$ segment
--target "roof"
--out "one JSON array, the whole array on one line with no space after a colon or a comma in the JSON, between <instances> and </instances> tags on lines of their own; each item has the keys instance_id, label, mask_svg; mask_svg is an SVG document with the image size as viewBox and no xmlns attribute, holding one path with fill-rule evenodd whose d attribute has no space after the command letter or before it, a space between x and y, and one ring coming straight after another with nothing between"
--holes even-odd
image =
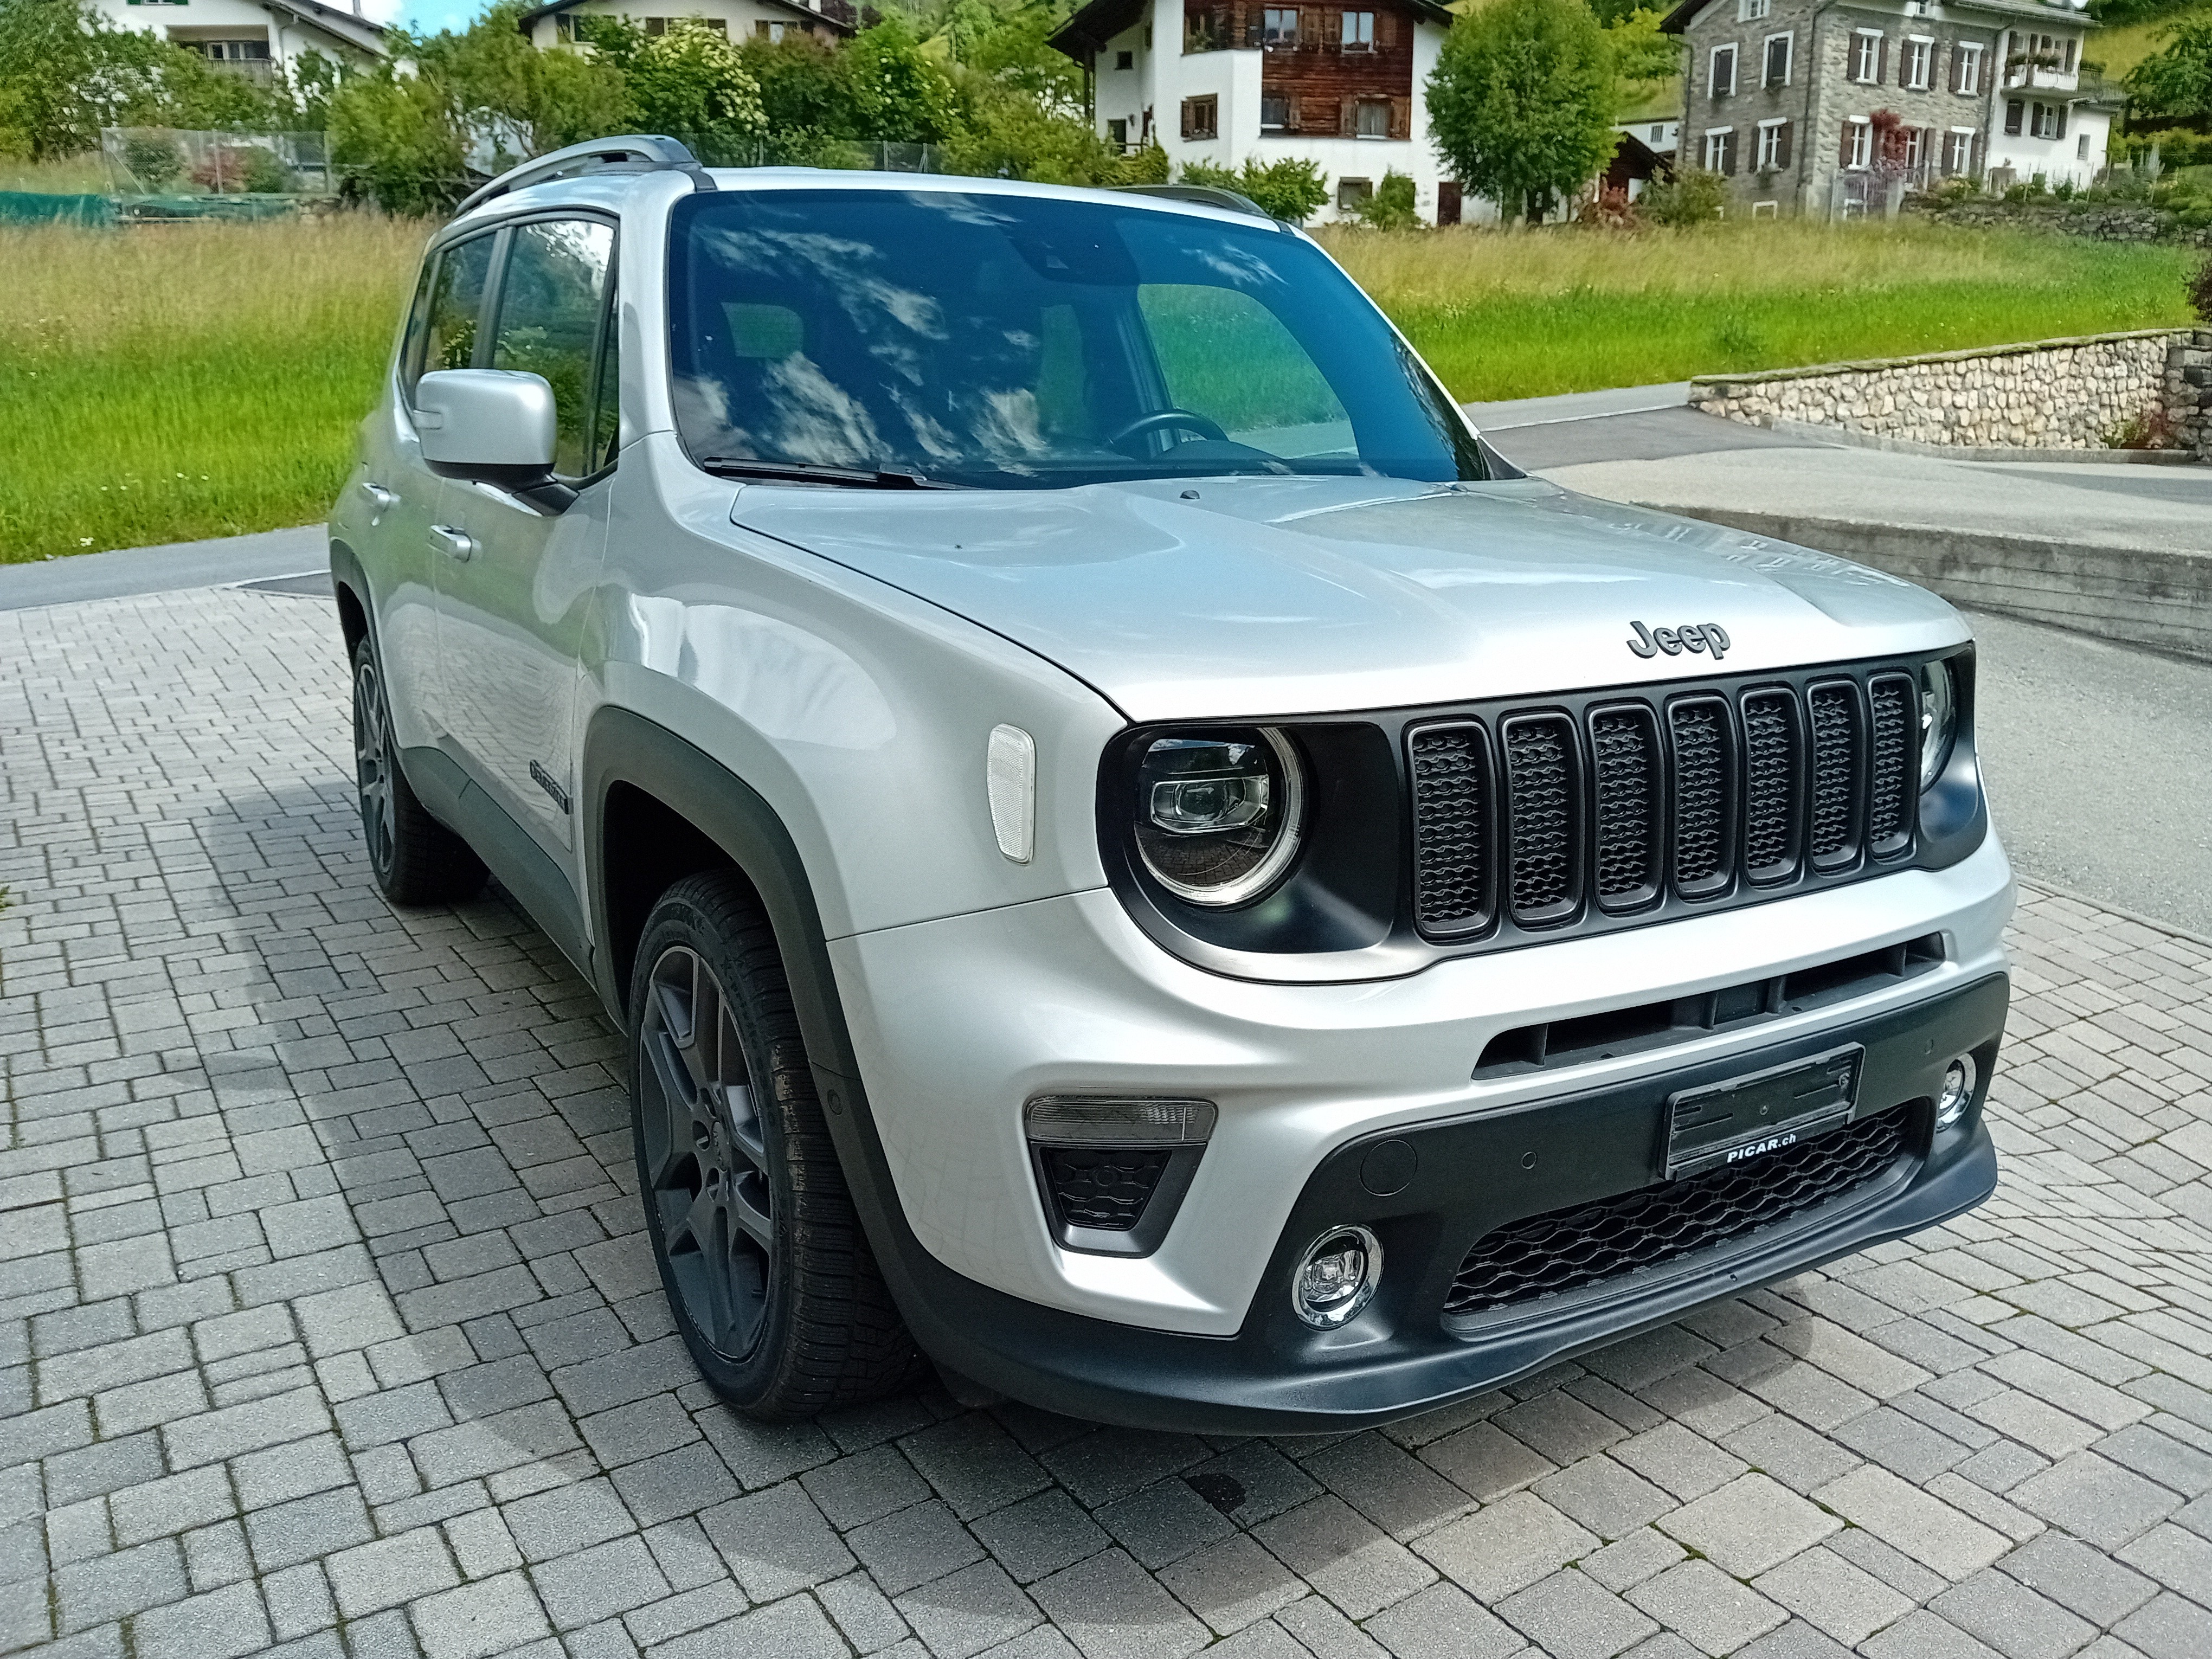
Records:
<instances>
[{"instance_id":1,"label":"roof","mask_svg":"<svg viewBox=\"0 0 2212 1659\"><path fill-rule=\"evenodd\" d=\"M2039 0L1947 0L1950 9L1994 14L2013 18L2050 23L2062 21L2089 31L2104 26L2073 6L2043 3ZM1662 33L1681 33L1715 0L1682 0L1662 20L1659 27Z\"/></svg>"},{"instance_id":2,"label":"roof","mask_svg":"<svg viewBox=\"0 0 2212 1659\"><path fill-rule=\"evenodd\" d=\"M1150 12L1149 0L1089 0L1049 37L1047 44L1080 62L1104 48L1108 41L1142 21ZM1409 0L1418 20L1450 27L1455 15L1438 0Z\"/></svg>"},{"instance_id":3,"label":"roof","mask_svg":"<svg viewBox=\"0 0 2212 1659\"><path fill-rule=\"evenodd\" d=\"M850 0L816 0L811 4L805 0L763 0L763 3L775 5L799 18L823 22L842 33L851 34L857 28L857 13ZM518 27L526 35L538 20L574 9L584 0L550 0L525 10L518 19Z\"/></svg>"},{"instance_id":4,"label":"roof","mask_svg":"<svg viewBox=\"0 0 2212 1659\"><path fill-rule=\"evenodd\" d=\"M289 15L379 56L388 56L386 27L349 10L343 10L318 0L260 0L264 10Z\"/></svg>"}]
</instances>

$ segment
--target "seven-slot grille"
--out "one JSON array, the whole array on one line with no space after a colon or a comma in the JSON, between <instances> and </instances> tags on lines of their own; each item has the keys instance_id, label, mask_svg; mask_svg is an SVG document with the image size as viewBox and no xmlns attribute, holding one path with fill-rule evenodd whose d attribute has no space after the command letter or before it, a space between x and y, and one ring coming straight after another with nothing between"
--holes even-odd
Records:
<instances>
[{"instance_id":1,"label":"seven-slot grille","mask_svg":"<svg viewBox=\"0 0 2212 1659\"><path fill-rule=\"evenodd\" d=\"M1526 929L1555 928L1595 913L1612 915L1715 902L1728 896L1844 874L1910 850L1915 818L1918 695L1910 672L1881 668L1723 690L1654 688L1594 700L1578 711L1540 707L1423 723L1409 731L1415 919L1423 933L1439 939L1472 938L1504 922Z\"/></svg>"}]
</instances>

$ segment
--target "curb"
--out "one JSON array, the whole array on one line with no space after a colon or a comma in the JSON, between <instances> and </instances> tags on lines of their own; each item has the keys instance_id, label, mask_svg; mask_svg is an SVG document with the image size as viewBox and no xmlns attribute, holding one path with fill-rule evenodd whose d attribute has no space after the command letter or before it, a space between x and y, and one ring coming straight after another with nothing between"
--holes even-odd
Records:
<instances>
[{"instance_id":1,"label":"curb","mask_svg":"<svg viewBox=\"0 0 2212 1659\"><path fill-rule=\"evenodd\" d=\"M1848 557L1926 586L1956 605L2056 626L2078 634L2212 661L2212 554L2099 546L2027 538L1765 513L1646 501L1643 506Z\"/></svg>"}]
</instances>

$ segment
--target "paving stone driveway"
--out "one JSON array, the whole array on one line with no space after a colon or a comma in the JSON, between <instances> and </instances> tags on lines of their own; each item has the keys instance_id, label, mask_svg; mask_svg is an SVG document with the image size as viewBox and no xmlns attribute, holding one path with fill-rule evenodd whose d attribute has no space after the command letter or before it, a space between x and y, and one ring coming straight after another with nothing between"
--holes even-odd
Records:
<instances>
[{"instance_id":1,"label":"paving stone driveway","mask_svg":"<svg viewBox=\"0 0 2212 1659\"><path fill-rule=\"evenodd\" d=\"M971 1656L1257 1659L1718 1654L2202 1657L2212 1652L2212 951L2073 902L2033 896L2021 913L2013 1035L1993 1113L2008 1160L1998 1198L1958 1224L1733 1302L1455 1410L1353 1437L1237 1443L1102 1429L1021 1408L969 1413L931 1393L781 1430L753 1426L715 1404L672 1335L634 1202L616 1038L549 944L501 901L398 916L370 890L349 804L343 675L326 602L263 593L210 591L0 615L0 1068L9 1113L0 1180L0 1650L119 1656L383 1655Z\"/></svg>"}]
</instances>

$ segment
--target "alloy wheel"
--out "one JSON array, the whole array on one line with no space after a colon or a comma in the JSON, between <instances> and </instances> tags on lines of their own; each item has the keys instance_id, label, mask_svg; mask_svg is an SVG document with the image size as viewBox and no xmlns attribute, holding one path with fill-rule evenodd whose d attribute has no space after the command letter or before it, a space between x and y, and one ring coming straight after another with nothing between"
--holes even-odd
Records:
<instances>
[{"instance_id":1,"label":"alloy wheel","mask_svg":"<svg viewBox=\"0 0 2212 1659\"><path fill-rule=\"evenodd\" d=\"M374 663L364 658L356 672L354 702L354 729L357 782L364 835L372 866L380 873L392 869L397 836L397 805L393 793L391 729Z\"/></svg>"},{"instance_id":2,"label":"alloy wheel","mask_svg":"<svg viewBox=\"0 0 2212 1659\"><path fill-rule=\"evenodd\" d=\"M741 1359L759 1340L776 1255L765 1142L737 1028L720 981L696 951L680 945L665 950L652 968L641 1033L641 1109L647 1197L659 1223L663 1247L686 1315L717 1353Z\"/></svg>"}]
</instances>

